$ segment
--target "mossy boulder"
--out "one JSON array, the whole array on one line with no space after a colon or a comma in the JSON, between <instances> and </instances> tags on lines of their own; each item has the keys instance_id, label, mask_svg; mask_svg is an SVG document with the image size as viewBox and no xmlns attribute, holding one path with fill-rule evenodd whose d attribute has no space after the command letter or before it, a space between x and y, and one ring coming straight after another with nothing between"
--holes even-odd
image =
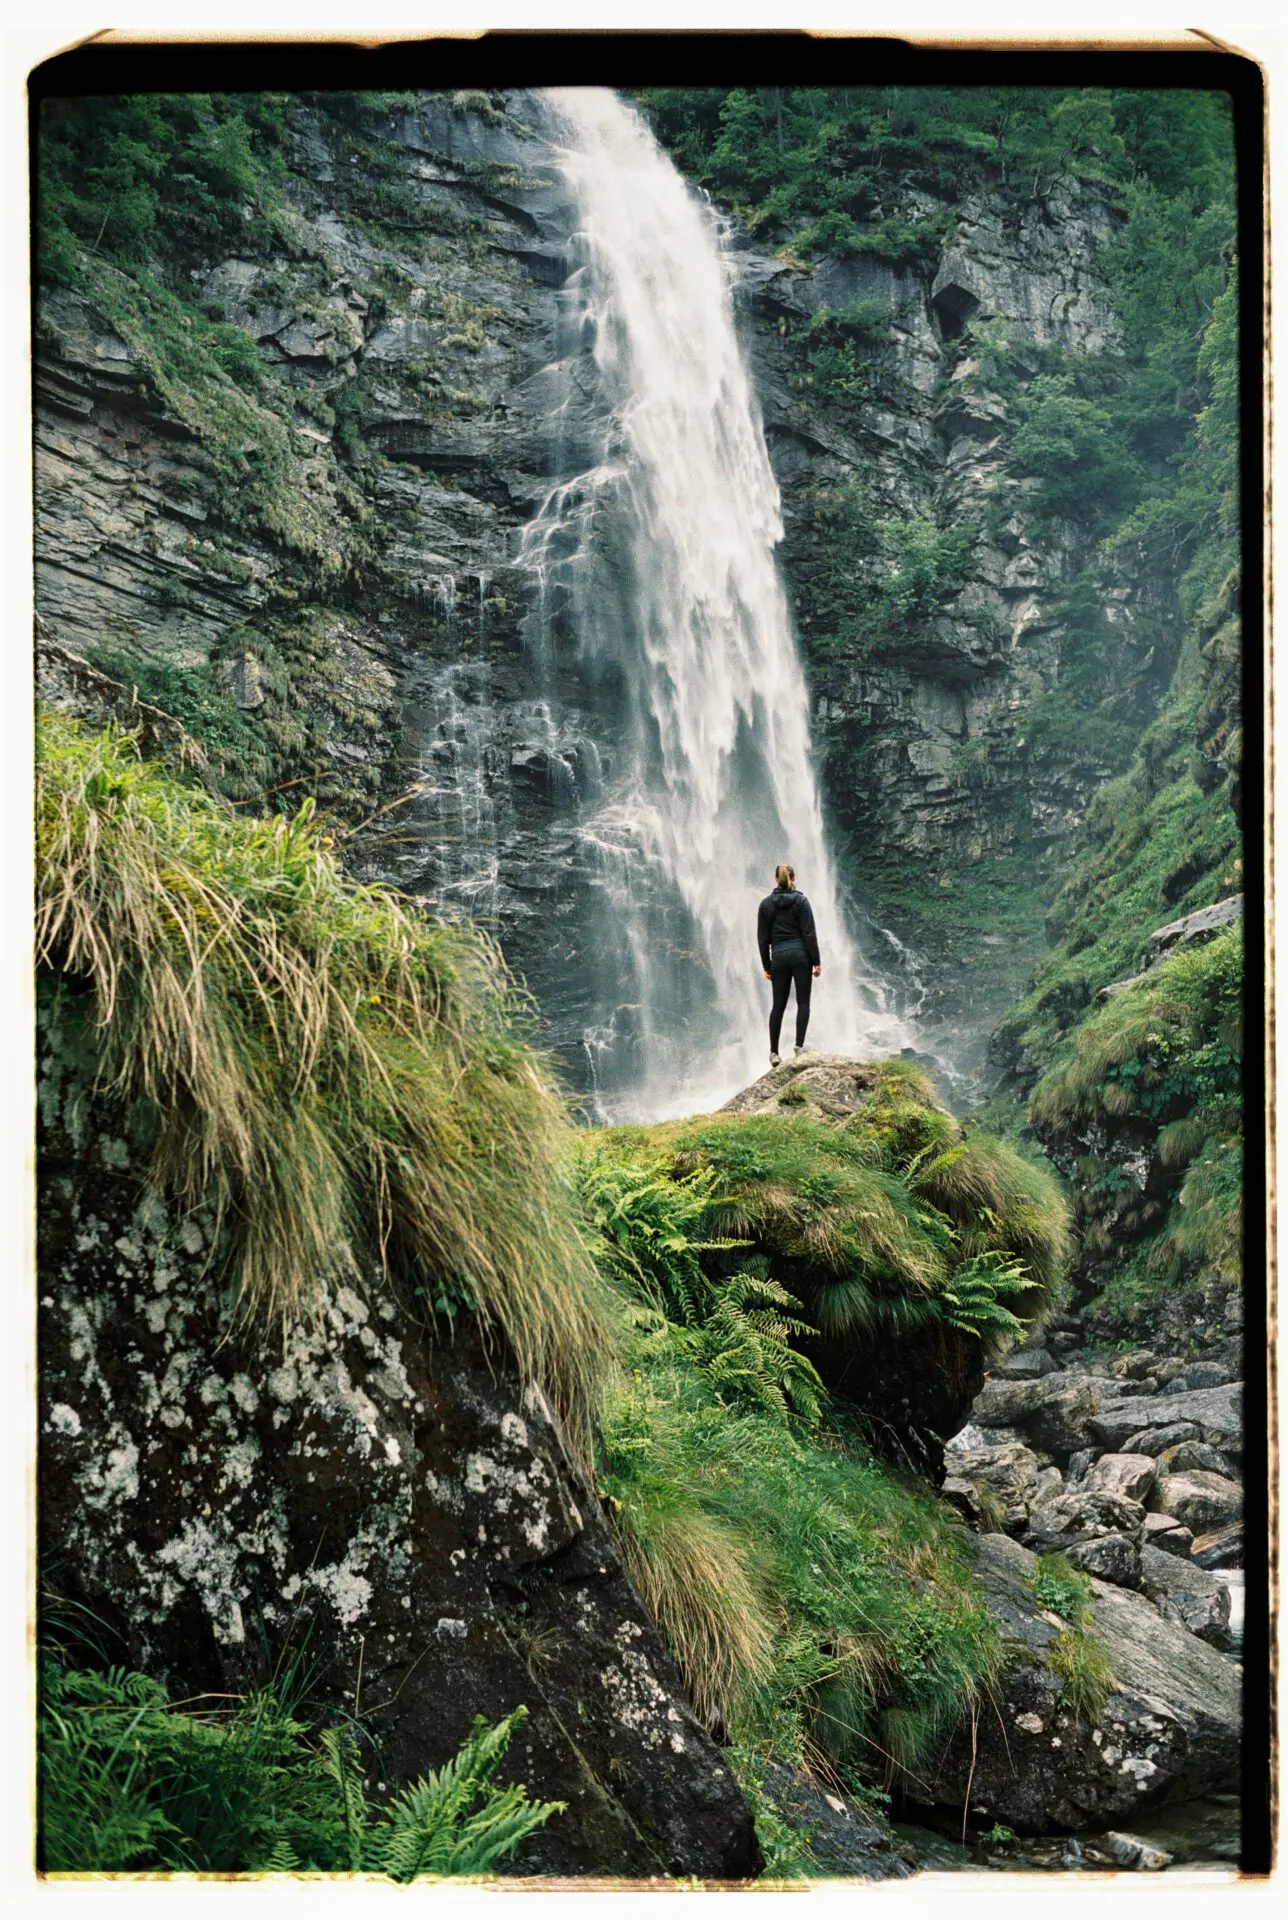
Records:
<instances>
[{"instance_id":1,"label":"mossy boulder","mask_svg":"<svg viewBox=\"0 0 1288 1920\"><path fill-rule=\"evenodd\" d=\"M1067 1215L1058 1186L1047 1172L1000 1141L964 1128L939 1101L930 1082L914 1063L806 1054L746 1088L718 1113L654 1126L610 1129L600 1136L602 1153L656 1158L676 1179L699 1175L712 1182L711 1230L732 1244L708 1257L715 1264L758 1258L798 1302L813 1332L800 1342L832 1394L852 1408L879 1449L940 1481L944 1443L963 1426L990 1356L1045 1316L1057 1296L1067 1251Z\"/></svg>"}]
</instances>

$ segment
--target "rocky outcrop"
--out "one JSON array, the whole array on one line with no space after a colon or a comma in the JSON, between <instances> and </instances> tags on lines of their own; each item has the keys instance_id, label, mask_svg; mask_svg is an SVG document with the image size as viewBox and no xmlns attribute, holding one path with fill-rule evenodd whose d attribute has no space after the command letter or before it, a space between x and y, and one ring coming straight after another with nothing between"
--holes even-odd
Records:
<instances>
[{"instance_id":1,"label":"rocky outcrop","mask_svg":"<svg viewBox=\"0 0 1288 1920\"><path fill-rule=\"evenodd\" d=\"M876 1448L939 1485L945 1474L945 1442L961 1429L984 1381L985 1357L980 1339L939 1320L921 1328L915 1342L902 1333L875 1325L860 1342L849 1336L816 1335L804 1344L829 1391L857 1411ZM721 1111L742 1114L806 1115L842 1129L884 1085L882 1066L844 1056L808 1051L762 1076L727 1102Z\"/></svg>"},{"instance_id":2,"label":"rocky outcrop","mask_svg":"<svg viewBox=\"0 0 1288 1920\"><path fill-rule=\"evenodd\" d=\"M1114 1682L1102 1713L1080 1717L1062 1704L1063 1683L1050 1658L1066 1623L1040 1608L1032 1593L1035 1557L1013 1540L994 1534L972 1542L972 1563L1007 1648L1008 1663L999 1683L996 1710L982 1709L975 1725L956 1735L933 1772L934 1802L968 1808L975 1818L1000 1821L1023 1833L1125 1824L1155 1804L1231 1787L1239 1767L1240 1693L1238 1671L1195 1635L1157 1612L1146 1599L1093 1579L1094 1615L1088 1629L1113 1664Z\"/></svg>"},{"instance_id":3,"label":"rocky outcrop","mask_svg":"<svg viewBox=\"0 0 1288 1920\"><path fill-rule=\"evenodd\" d=\"M1102 1001L1114 998L1136 986L1143 976L1182 947L1204 945L1224 929L1243 917L1243 894L1236 894L1158 928L1151 933L1137 975L1111 983L1098 991L1097 998Z\"/></svg>"},{"instance_id":4,"label":"rocky outcrop","mask_svg":"<svg viewBox=\"0 0 1288 1920\"><path fill-rule=\"evenodd\" d=\"M949 1444L944 1492L975 1527L1004 1533L1037 1553L1060 1552L1076 1569L1124 1589L1142 1593L1165 1619L1181 1624L1223 1651L1231 1646L1231 1590L1214 1573L1242 1566L1242 1387L1237 1381L1190 1386L1225 1371L1215 1363L1171 1363L1143 1348L1121 1357L1112 1373L1083 1365L1038 1372L1005 1363L993 1370L970 1410L969 1426ZM1046 1351L1047 1332L1038 1332L1029 1351Z\"/></svg>"},{"instance_id":5,"label":"rocky outcrop","mask_svg":"<svg viewBox=\"0 0 1288 1920\"><path fill-rule=\"evenodd\" d=\"M807 1870L810 1878L840 1878L879 1881L908 1878L914 1870L886 1829L876 1823L858 1801L846 1799L774 1762L761 1768L760 1789L779 1819L807 1841Z\"/></svg>"},{"instance_id":6,"label":"rocky outcrop","mask_svg":"<svg viewBox=\"0 0 1288 1920\"><path fill-rule=\"evenodd\" d=\"M140 1187L128 1118L85 1100L54 1053L45 1059L40 1236L40 1540L44 1590L89 1609L108 1635L110 1657L167 1679L176 1695L250 1689L285 1661L302 1660L317 1705L359 1714L376 1742L373 1790L384 1793L450 1758L479 1712L494 1720L521 1703L531 1710L508 1764L537 1794L569 1804L520 1855L521 1872L746 1876L761 1864L749 1810L718 1749L694 1717L675 1667L628 1579L606 1517L545 1402L520 1388L500 1351L485 1355L468 1325L435 1337L383 1285L334 1291L315 1315L276 1332L240 1323L220 1288L217 1231L200 1213L178 1219Z\"/></svg>"}]
</instances>

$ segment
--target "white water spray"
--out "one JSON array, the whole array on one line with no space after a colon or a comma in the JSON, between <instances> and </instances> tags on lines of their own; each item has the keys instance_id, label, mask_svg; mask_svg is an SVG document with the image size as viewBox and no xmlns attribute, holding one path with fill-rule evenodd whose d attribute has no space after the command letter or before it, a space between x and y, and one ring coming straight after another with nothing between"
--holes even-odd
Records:
<instances>
[{"instance_id":1,"label":"white water spray","mask_svg":"<svg viewBox=\"0 0 1288 1920\"><path fill-rule=\"evenodd\" d=\"M780 860L790 860L814 908L824 966L815 990L808 1044L821 1049L885 1056L912 1041L874 970L861 961L842 919L811 760L808 696L773 555L783 532L779 500L751 384L735 333L728 263L712 213L691 193L638 114L606 89L559 89L548 96L568 139L560 160L581 221L574 245L581 263L569 286L575 337L596 368L598 459L553 489L525 542L525 557L546 580L562 571L580 647L620 673L630 707L628 764L615 770L612 795L582 833L618 857L611 897L633 960L640 1067L634 1085L606 1108L611 1117L653 1117L715 1105L766 1068L768 991L755 949L756 911ZM689 911L698 947L686 953L660 937L663 912L677 897Z\"/></svg>"}]
</instances>

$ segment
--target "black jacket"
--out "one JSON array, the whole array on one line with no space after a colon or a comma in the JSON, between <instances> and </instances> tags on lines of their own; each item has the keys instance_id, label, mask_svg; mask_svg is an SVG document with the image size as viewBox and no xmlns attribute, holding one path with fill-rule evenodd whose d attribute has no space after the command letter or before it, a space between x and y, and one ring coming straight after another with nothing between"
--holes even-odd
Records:
<instances>
[{"instance_id":1,"label":"black jacket","mask_svg":"<svg viewBox=\"0 0 1288 1920\"><path fill-rule=\"evenodd\" d=\"M757 934L762 967L769 971L772 957L785 959L801 954L813 966L821 963L812 910L806 897L796 889L776 889L760 903Z\"/></svg>"}]
</instances>

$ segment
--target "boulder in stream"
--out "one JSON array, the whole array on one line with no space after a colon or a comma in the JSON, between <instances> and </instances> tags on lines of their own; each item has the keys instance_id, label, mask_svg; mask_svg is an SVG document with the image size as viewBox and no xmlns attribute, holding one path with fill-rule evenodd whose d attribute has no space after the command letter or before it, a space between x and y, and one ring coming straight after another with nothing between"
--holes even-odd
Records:
<instances>
[{"instance_id":1,"label":"boulder in stream","mask_svg":"<svg viewBox=\"0 0 1288 1920\"><path fill-rule=\"evenodd\" d=\"M1240 1677L1236 1668L1211 1646L1160 1615L1146 1598L1093 1579L1094 1607L1089 1630L1111 1661L1115 1679L1101 1714L1081 1719L1061 1704L1063 1682L1050 1660L1065 1623L1039 1606L1032 1591L1035 1556L1002 1534L971 1540L972 1563L1008 1652L994 1703L982 1705L974 1725L957 1730L927 1772L933 1803L1004 1823L1023 1833L1116 1826L1139 1818L1144 1807L1231 1788L1237 1779L1240 1756Z\"/></svg>"}]
</instances>

